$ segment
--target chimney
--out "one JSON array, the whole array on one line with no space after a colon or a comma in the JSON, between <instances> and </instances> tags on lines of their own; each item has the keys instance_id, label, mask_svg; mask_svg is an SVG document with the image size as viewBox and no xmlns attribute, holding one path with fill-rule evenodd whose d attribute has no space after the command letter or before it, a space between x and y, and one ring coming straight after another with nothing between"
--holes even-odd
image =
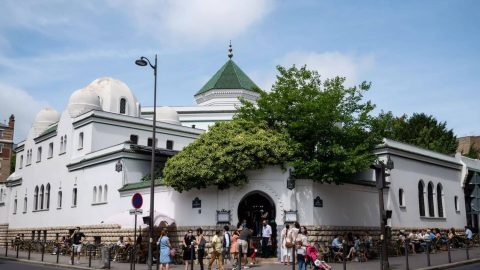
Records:
<instances>
[{"instance_id":1,"label":"chimney","mask_svg":"<svg viewBox=\"0 0 480 270\"><path fill-rule=\"evenodd\" d=\"M13 114L9 117L9 121L8 126L12 129L14 129L15 118Z\"/></svg>"}]
</instances>

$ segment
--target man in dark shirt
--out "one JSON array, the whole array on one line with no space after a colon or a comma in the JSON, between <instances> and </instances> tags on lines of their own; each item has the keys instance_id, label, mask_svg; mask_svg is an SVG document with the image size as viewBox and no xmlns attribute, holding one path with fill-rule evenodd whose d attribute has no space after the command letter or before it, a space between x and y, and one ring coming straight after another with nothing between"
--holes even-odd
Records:
<instances>
[{"instance_id":1,"label":"man in dark shirt","mask_svg":"<svg viewBox=\"0 0 480 270\"><path fill-rule=\"evenodd\" d=\"M71 236L73 244L73 248L74 252L76 252L78 257L77 260L77 264L81 263L80 262L80 254L82 246L82 238L84 238L86 237L84 233L82 232L80 232L80 227L77 227L74 232ZM73 260L72 263L73 264L74 264Z\"/></svg>"},{"instance_id":2,"label":"man in dark shirt","mask_svg":"<svg viewBox=\"0 0 480 270\"><path fill-rule=\"evenodd\" d=\"M248 268L247 254L248 244L249 246L249 241L252 235L252 231L248 228L244 226L240 233L238 241L239 248L238 249L240 253L242 251L245 262L245 268ZM241 226L239 229L242 228ZM241 250L240 248L241 246Z\"/></svg>"}]
</instances>

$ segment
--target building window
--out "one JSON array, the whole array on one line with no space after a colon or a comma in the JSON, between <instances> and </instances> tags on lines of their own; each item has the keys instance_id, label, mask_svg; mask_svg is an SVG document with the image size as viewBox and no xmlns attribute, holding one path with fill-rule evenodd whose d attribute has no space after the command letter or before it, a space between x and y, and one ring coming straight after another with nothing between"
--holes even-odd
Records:
<instances>
[{"instance_id":1,"label":"building window","mask_svg":"<svg viewBox=\"0 0 480 270\"><path fill-rule=\"evenodd\" d=\"M440 217L444 217L443 208L443 188L441 184L439 184L441 183L437 184L437 198L438 216Z\"/></svg>"},{"instance_id":2,"label":"building window","mask_svg":"<svg viewBox=\"0 0 480 270\"><path fill-rule=\"evenodd\" d=\"M60 140L60 147L59 154L62 154L63 153L64 145L64 140L63 135Z\"/></svg>"},{"instance_id":3,"label":"building window","mask_svg":"<svg viewBox=\"0 0 480 270\"><path fill-rule=\"evenodd\" d=\"M49 143L49 145L48 158L52 158L53 154L53 142Z\"/></svg>"},{"instance_id":4,"label":"building window","mask_svg":"<svg viewBox=\"0 0 480 270\"><path fill-rule=\"evenodd\" d=\"M57 208L62 208L62 191L58 191L58 197L57 204Z\"/></svg>"},{"instance_id":5,"label":"building window","mask_svg":"<svg viewBox=\"0 0 480 270\"><path fill-rule=\"evenodd\" d=\"M458 196L454 196L454 203L455 211L458 211L456 212L460 211L459 208L458 200Z\"/></svg>"},{"instance_id":6,"label":"building window","mask_svg":"<svg viewBox=\"0 0 480 270\"><path fill-rule=\"evenodd\" d=\"M92 202L95 203L97 198L97 188L95 185L93 188L93 193Z\"/></svg>"},{"instance_id":7,"label":"building window","mask_svg":"<svg viewBox=\"0 0 480 270\"><path fill-rule=\"evenodd\" d=\"M103 190L102 186L99 186L98 189L98 201L99 203L102 202Z\"/></svg>"},{"instance_id":8,"label":"building window","mask_svg":"<svg viewBox=\"0 0 480 270\"><path fill-rule=\"evenodd\" d=\"M399 206L404 207L405 205L404 191L403 189L399 189Z\"/></svg>"},{"instance_id":9,"label":"building window","mask_svg":"<svg viewBox=\"0 0 480 270\"><path fill-rule=\"evenodd\" d=\"M27 211L27 198L25 195L24 200L24 204L23 213L26 213Z\"/></svg>"},{"instance_id":10,"label":"building window","mask_svg":"<svg viewBox=\"0 0 480 270\"><path fill-rule=\"evenodd\" d=\"M432 182L429 182L428 185L428 196L427 194L428 202L428 208L430 218L435 216L434 197L434 186Z\"/></svg>"},{"instance_id":11,"label":"building window","mask_svg":"<svg viewBox=\"0 0 480 270\"><path fill-rule=\"evenodd\" d=\"M3 151L4 144L1 144L0 142L0 153L4 152Z\"/></svg>"},{"instance_id":12,"label":"building window","mask_svg":"<svg viewBox=\"0 0 480 270\"><path fill-rule=\"evenodd\" d=\"M79 151L81 149L83 149L83 145L84 133L82 132L80 132L79 135L78 147Z\"/></svg>"},{"instance_id":13,"label":"building window","mask_svg":"<svg viewBox=\"0 0 480 270\"><path fill-rule=\"evenodd\" d=\"M49 209L50 199L50 184L48 183L46 187L46 193L45 200L46 198L45 206L46 204L46 209Z\"/></svg>"},{"instance_id":14,"label":"building window","mask_svg":"<svg viewBox=\"0 0 480 270\"><path fill-rule=\"evenodd\" d=\"M148 138L147 142L147 146L150 146L151 148L152 144L152 138ZM156 137L155 142L155 148L158 144L158 140Z\"/></svg>"},{"instance_id":15,"label":"building window","mask_svg":"<svg viewBox=\"0 0 480 270\"><path fill-rule=\"evenodd\" d=\"M63 153L65 153L67 148L67 135L64 135L64 146Z\"/></svg>"},{"instance_id":16,"label":"building window","mask_svg":"<svg viewBox=\"0 0 480 270\"><path fill-rule=\"evenodd\" d=\"M0 202L3 202L3 189L0 189Z\"/></svg>"},{"instance_id":17,"label":"building window","mask_svg":"<svg viewBox=\"0 0 480 270\"><path fill-rule=\"evenodd\" d=\"M133 144L138 144L138 135L132 135L134 134L130 135L130 142Z\"/></svg>"},{"instance_id":18,"label":"building window","mask_svg":"<svg viewBox=\"0 0 480 270\"><path fill-rule=\"evenodd\" d=\"M37 158L36 162L41 162L42 151L42 147L38 147L37 152Z\"/></svg>"},{"instance_id":19,"label":"building window","mask_svg":"<svg viewBox=\"0 0 480 270\"><path fill-rule=\"evenodd\" d=\"M72 195L72 206L75 207L77 206L77 188L73 188Z\"/></svg>"},{"instance_id":20,"label":"building window","mask_svg":"<svg viewBox=\"0 0 480 270\"><path fill-rule=\"evenodd\" d=\"M44 209L44 198L45 192L44 185L41 185L40 192L40 199L39 197L40 205L40 209Z\"/></svg>"},{"instance_id":21,"label":"building window","mask_svg":"<svg viewBox=\"0 0 480 270\"><path fill-rule=\"evenodd\" d=\"M419 208L420 216L425 216L425 208L424 191L424 185L423 181L419 181L418 186L418 194Z\"/></svg>"},{"instance_id":22,"label":"building window","mask_svg":"<svg viewBox=\"0 0 480 270\"><path fill-rule=\"evenodd\" d=\"M125 98L121 98L120 101L120 114L126 114L126 100Z\"/></svg>"},{"instance_id":23,"label":"building window","mask_svg":"<svg viewBox=\"0 0 480 270\"><path fill-rule=\"evenodd\" d=\"M0 130L0 139L2 139L4 135L3 132L3 130Z\"/></svg>"},{"instance_id":24,"label":"building window","mask_svg":"<svg viewBox=\"0 0 480 270\"><path fill-rule=\"evenodd\" d=\"M104 202L107 202L108 197L107 196L108 186L106 185L104 185Z\"/></svg>"},{"instance_id":25,"label":"building window","mask_svg":"<svg viewBox=\"0 0 480 270\"><path fill-rule=\"evenodd\" d=\"M34 210L38 210L38 200L39 190L38 186L35 187L34 198L34 202L33 200L34 206Z\"/></svg>"},{"instance_id":26,"label":"building window","mask_svg":"<svg viewBox=\"0 0 480 270\"><path fill-rule=\"evenodd\" d=\"M13 213L14 214L18 213L17 212L17 199L15 198L14 200Z\"/></svg>"},{"instance_id":27,"label":"building window","mask_svg":"<svg viewBox=\"0 0 480 270\"><path fill-rule=\"evenodd\" d=\"M23 165L23 155L20 155L19 165L19 169L22 169Z\"/></svg>"},{"instance_id":28,"label":"building window","mask_svg":"<svg viewBox=\"0 0 480 270\"><path fill-rule=\"evenodd\" d=\"M173 150L174 142L170 140L167 140L166 143L166 149Z\"/></svg>"}]
</instances>

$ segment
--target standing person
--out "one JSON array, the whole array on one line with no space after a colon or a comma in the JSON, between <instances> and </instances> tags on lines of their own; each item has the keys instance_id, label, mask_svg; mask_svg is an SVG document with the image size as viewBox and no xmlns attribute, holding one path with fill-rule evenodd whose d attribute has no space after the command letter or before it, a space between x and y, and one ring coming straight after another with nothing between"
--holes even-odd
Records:
<instances>
[{"instance_id":1,"label":"standing person","mask_svg":"<svg viewBox=\"0 0 480 270\"><path fill-rule=\"evenodd\" d=\"M160 270L169 270L169 265L171 262L170 254L171 246L169 239L165 230L162 230L159 238L157 244L158 248L160 252L160 262L159 262L161 265Z\"/></svg>"},{"instance_id":2,"label":"standing person","mask_svg":"<svg viewBox=\"0 0 480 270\"><path fill-rule=\"evenodd\" d=\"M73 251L77 253L77 264L81 263L80 262L80 255L82 247L82 238L84 238L86 237L84 233L80 231L80 227L77 227L71 236L73 243ZM73 260L71 263L74 264Z\"/></svg>"},{"instance_id":3,"label":"standing person","mask_svg":"<svg viewBox=\"0 0 480 270\"><path fill-rule=\"evenodd\" d=\"M271 241L272 229L270 225L268 224L266 219L263 220L262 237L262 257L264 258L268 258L269 256L269 241Z\"/></svg>"},{"instance_id":4,"label":"standing person","mask_svg":"<svg viewBox=\"0 0 480 270\"><path fill-rule=\"evenodd\" d=\"M281 258L285 266L286 265L290 265L291 257L291 246L289 249L287 246L287 238L289 231L290 227L288 224L282 229L281 234Z\"/></svg>"},{"instance_id":5,"label":"standing person","mask_svg":"<svg viewBox=\"0 0 480 270\"><path fill-rule=\"evenodd\" d=\"M472 234L473 236L471 229L467 226L465 226L465 236L469 243L472 239Z\"/></svg>"},{"instance_id":6,"label":"standing person","mask_svg":"<svg viewBox=\"0 0 480 270\"><path fill-rule=\"evenodd\" d=\"M196 243L198 247L198 261L200 266L200 270L204 270L204 265L203 260L205 256L205 249L206 241L203 234L203 230L202 228L198 228L197 230L197 234Z\"/></svg>"},{"instance_id":7,"label":"standing person","mask_svg":"<svg viewBox=\"0 0 480 270\"><path fill-rule=\"evenodd\" d=\"M224 227L224 232L222 244L222 257L224 261L224 265L230 261L230 254L231 240L231 236L229 232L229 227L230 226L226 225Z\"/></svg>"},{"instance_id":8,"label":"standing person","mask_svg":"<svg viewBox=\"0 0 480 270\"><path fill-rule=\"evenodd\" d=\"M238 242L239 234L237 229L232 235L231 238L231 242L230 253L233 257L233 261L234 265L233 268L235 268L237 264L238 250Z\"/></svg>"},{"instance_id":9,"label":"standing person","mask_svg":"<svg viewBox=\"0 0 480 270\"><path fill-rule=\"evenodd\" d=\"M208 267L208 270L211 270L212 266L216 259L217 259L218 263L218 268L219 270L223 270L223 265L221 253L222 253L222 241L220 235L220 230L217 230L214 236L211 241L212 247L211 259L210 259Z\"/></svg>"},{"instance_id":10,"label":"standing person","mask_svg":"<svg viewBox=\"0 0 480 270\"><path fill-rule=\"evenodd\" d=\"M247 253L249 245L249 239L250 239L252 235L252 231L249 228L245 227L240 232L238 242L239 247L241 246L241 251L240 248L239 248L239 252L242 252L243 254L245 268L248 268Z\"/></svg>"},{"instance_id":11,"label":"standing person","mask_svg":"<svg viewBox=\"0 0 480 270\"><path fill-rule=\"evenodd\" d=\"M307 263L305 258L306 252L306 248L308 245L308 241L307 234L308 236L307 230L305 226L303 226L299 231L295 242L296 242L297 259L298 265L298 270L306 270Z\"/></svg>"},{"instance_id":12,"label":"standing person","mask_svg":"<svg viewBox=\"0 0 480 270\"><path fill-rule=\"evenodd\" d=\"M188 270L188 266L191 259L195 260L195 254L194 250L192 253L192 246L194 243L196 239L194 235L192 230L188 230L187 234L185 234L183 242L184 247L183 254L183 259L185 263L185 270Z\"/></svg>"}]
</instances>

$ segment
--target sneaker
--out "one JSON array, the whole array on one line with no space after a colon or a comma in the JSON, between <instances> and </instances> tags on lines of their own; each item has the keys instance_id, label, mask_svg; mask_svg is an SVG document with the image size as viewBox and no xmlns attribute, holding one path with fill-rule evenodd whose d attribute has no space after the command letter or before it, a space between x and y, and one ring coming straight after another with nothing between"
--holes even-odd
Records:
<instances>
[{"instance_id":1,"label":"sneaker","mask_svg":"<svg viewBox=\"0 0 480 270\"><path fill-rule=\"evenodd\" d=\"M56 253L51 253L51 255L56 255Z\"/></svg>"},{"instance_id":2,"label":"sneaker","mask_svg":"<svg viewBox=\"0 0 480 270\"><path fill-rule=\"evenodd\" d=\"M251 267L247 266L244 266L244 269L249 269Z\"/></svg>"}]
</instances>

